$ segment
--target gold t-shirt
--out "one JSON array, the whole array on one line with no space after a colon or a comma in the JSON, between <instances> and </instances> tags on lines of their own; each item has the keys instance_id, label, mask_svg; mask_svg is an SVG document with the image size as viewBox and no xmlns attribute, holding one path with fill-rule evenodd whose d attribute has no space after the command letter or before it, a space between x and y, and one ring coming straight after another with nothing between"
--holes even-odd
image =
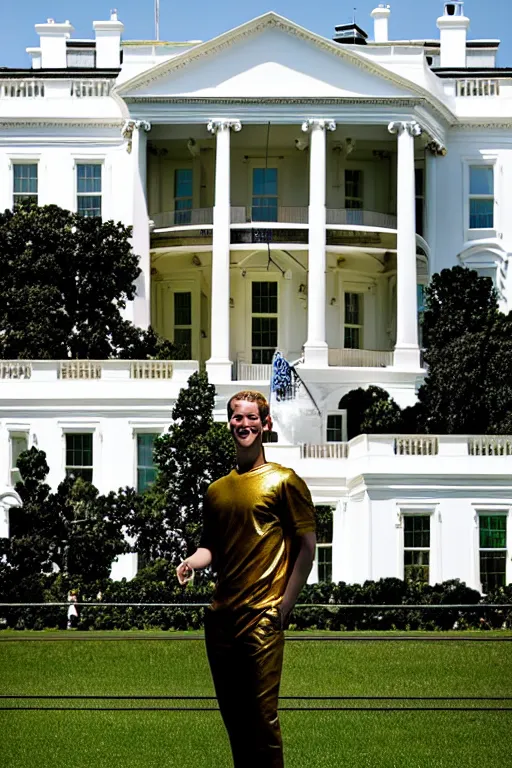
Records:
<instances>
[{"instance_id":1,"label":"gold t-shirt","mask_svg":"<svg viewBox=\"0 0 512 768\"><path fill-rule=\"evenodd\" d=\"M242 474L235 470L210 485L204 500L204 523L200 546L210 549L213 556L213 567L218 576L212 606L212 610L225 609L233 610L246 609L260 611L280 605L297 553L297 538L306 533L315 531L315 513L309 489L294 471L275 463L266 463Z\"/></svg>"}]
</instances>

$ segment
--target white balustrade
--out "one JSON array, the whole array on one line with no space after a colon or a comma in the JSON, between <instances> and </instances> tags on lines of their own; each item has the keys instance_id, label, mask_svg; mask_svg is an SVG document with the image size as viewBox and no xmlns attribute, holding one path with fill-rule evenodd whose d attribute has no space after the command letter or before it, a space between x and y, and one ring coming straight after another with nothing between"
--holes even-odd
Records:
<instances>
[{"instance_id":1,"label":"white balustrade","mask_svg":"<svg viewBox=\"0 0 512 768\"><path fill-rule=\"evenodd\" d=\"M329 348L328 359L329 366L340 367L388 367L393 365L393 351L387 351L356 349L337 349Z\"/></svg>"},{"instance_id":2,"label":"white balustrade","mask_svg":"<svg viewBox=\"0 0 512 768\"><path fill-rule=\"evenodd\" d=\"M75 359L66 361L58 361L58 378L63 379L84 380L97 379L101 379L101 361L81 360Z\"/></svg>"},{"instance_id":3,"label":"white balustrade","mask_svg":"<svg viewBox=\"0 0 512 768\"><path fill-rule=\"evenodd\" d=\"M468 454L471 456L512 456L512 436L477 436L473 437L469 437L467 442L468 446Z\"/></svg>"},{"instance_id":4,"label":"white balustrade","mask_svg":"<svg viewBox=\"0 0 512 768\"><path fill-rule=\"evenodd\" d=\"M438 453L438 436L427 436L414 435L410 436L395 436L395 454L401 456L436 456Z\"/></svg>"},{"instance_id":5,"label":"white balustrade","mask_svg":"<svg viewBox=\"0 0 512 768\"><path fill-rule=\"evenodd\" d=\"M272 367L270 364L252 364L239 360L237 363L237 380L254 381L265 381L270 382Z\"/></svg>"},{"instance_id":6,"label":"white balustrade","mask_svg":"<svg viewBox=\"0 0 512 768\"><path fill-rule=\"evenodd\" d=\"M79 98L96 97L106 97L110 95L113 85L113 80L84 80L80 79L71 81L71 96Z\"/></svg>"},{"instance_id":7,"label":"white balustrade","mask_svg":"<svg viewBox=\"0 0 512 768\"><path fill-rule=\"evenodd\" d=\"M301 444L301 453L300 455L302 459L346 459L348 456L348 443L328 442L329 443L317 444Z\"/></svg>"},{"instance_id":8,"label":"white balustrade","mask_svg":"<svg viewBox=\"0 0 512 768\"><path fill-rule=\"evenodd\" d=\"M326 209L326 224L328 228L334 226L364 226L382 229L387 229L396 230L397 226L397 217L393 215L373 211L369 211L358 209Z\"/></svg>"},{"instance_id":9,"label":"white balustrade","mask_svg":"<svg viewBox=\"0 0 512 768\"><path fill-rule=\"evenodd\" d=\"M177 228L196 226L213 226L213 208L201 208L188 210L170 211L158 213L150 216L155 229L176 227Z\"/></svg>"},{"instance_id":10,"label":"white balustrade","mask_svg":"<svg viewBox=\"0 0 512 768\"><path fill-rule=\"evenodd\" d=\"M43 98L45 94L45 84L43 80L33 80L35 79L26 80L2 79L0 82L0 98Z\"/></svg>"},{"instance_id":11,"label":"white balustrade","mask_svg":"<svg viewBox=\"0 0 512 768\"><path fill-rule=\"evenodd\" d=\"M479 79L471 79L457 80L456 85L456 95L459 97L490 97L499 96L500 90L500 81L496 79L477 78Z\"/></svg>"},{"instance_id":12,"label":"white balustrade","mask_svg":"<svg viewBox=\"0 0 512 768\"><path fill-rule=\"evenodd\" d=\"M25 379L30 379L32 374L32 364L30 361L16 360L12 361L8 360L0 360L0 379L6 380Z\"/></svg>"},{"instance_id":13,"label":"white balustrade","mask_svg":"<svg viewBox=\"0 0 512 768\"><path fill-rule=\"evenodd\" d=\"M133 379L164 379L168 380L173 378L173 371L174 373L173 363L169 361L149 360L144 360L142 361L131 361L130 366L130 377Z\"/></svg>"}]
</instances>

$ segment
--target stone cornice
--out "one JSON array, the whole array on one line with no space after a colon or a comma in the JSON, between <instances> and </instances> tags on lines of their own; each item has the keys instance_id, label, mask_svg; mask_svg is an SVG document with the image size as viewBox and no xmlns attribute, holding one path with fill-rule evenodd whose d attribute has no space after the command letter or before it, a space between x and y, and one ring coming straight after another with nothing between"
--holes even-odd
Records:
<instances>
[{"instance_id":1,"label":"stone cornice","mask_svg":"<svg viewBox=\"0 0 512 768\"><path fill-rule=\"evenodd\" d=\"M455 116L445 104L423 87L394 73L382 66L349 49L310 31L273 12L269 12L257 18L193 48L138 75L114 89L122 97L129 95L130 90L137 89L150 85L170 73L175 72L210 55L214 55L261 32L266 29L274 28L287 33L337 57L370 74L385 80L400 88L408 90L425 101L443 115L444 119L449 123L453 122Z\"/></svg>"},{"instance_id":2,"label":"stone cornice","mask_svg":"<svg viewBox=\"0 0 512 768\"><path fill-rule=\"evenodd\" d=\"M85 118L79 119L57 118L41 118L27 117L14 119L4 118L0 118L0 129L22 128L33 127L44 128L49 127L53 128L57 127L62 128L105 128L118 130L124 123L124 119L107 119L103 120L96 118L89 119Z\"/></svg>"}]
</instances>

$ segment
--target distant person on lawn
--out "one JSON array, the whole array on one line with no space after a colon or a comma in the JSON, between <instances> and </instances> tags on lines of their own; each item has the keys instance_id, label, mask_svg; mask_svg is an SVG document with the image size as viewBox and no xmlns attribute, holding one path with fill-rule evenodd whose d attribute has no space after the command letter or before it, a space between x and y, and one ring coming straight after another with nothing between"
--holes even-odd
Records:
<instances>
[{"instance_id":1,"label":"distant person on lawn","mask_svg":"<svg viewBox=\"0 0 512 768\"><path fill-rule=\"evenodd\" d=\"M184 585L195 570L212 566L216 576L216 586L212 604L206 612L205 627L206 648L220 709L230 740L235 768L283 768L283 748L277 709L282 666L285 629L298 596L311 570L316 545L314 508L308 488L293 470L266 461L262 443L263 433L272 429L268 402L259 392L244 391L233 396L228 403L229 426L236 446L237 466L231 473L211 484L205 496L203 531L198 550L177 567L178 581Z\"/></svg>"}]
</instances>

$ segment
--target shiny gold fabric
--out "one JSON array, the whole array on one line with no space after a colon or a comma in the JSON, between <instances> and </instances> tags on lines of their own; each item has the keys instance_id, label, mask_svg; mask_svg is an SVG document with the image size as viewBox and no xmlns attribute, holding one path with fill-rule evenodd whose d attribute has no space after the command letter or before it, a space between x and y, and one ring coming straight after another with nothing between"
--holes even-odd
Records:
<instances>
[{"instance_id":1,"label":"shiny gold fabric","mask_svg":"<svg viewBox=\"0 0 512 768\"><path fill-rule=\"evenodd\" d=\"M210 549L217 578L213 602L205 617L206 647L220 709L230 740L235 768L283 768L282 740L277 712L284 643L279 607L294 564L299 536L315 530L314 509L308 487L293 471L274 463L267 463L245 473L234 471L209 486L204 505L204 526L200 546Z\"/></svg>"},{"instance_id":2,"label":"shiny gold fabric","mask_svg":"<svg viewBox=\"0 0 512 768\"><path fill-rule=\"evenodd\" d=\"M209 486L204 503L204 526L200 546L210 549L213 555L213 567L217 574L217 580L212 609L249 610L257 613L279 605L294 564L295 551L293 544L297 537L315 530L314 509L308 487L291 469L269 462L241 475L236 469Z\"/></svg>"}]
</instances>

